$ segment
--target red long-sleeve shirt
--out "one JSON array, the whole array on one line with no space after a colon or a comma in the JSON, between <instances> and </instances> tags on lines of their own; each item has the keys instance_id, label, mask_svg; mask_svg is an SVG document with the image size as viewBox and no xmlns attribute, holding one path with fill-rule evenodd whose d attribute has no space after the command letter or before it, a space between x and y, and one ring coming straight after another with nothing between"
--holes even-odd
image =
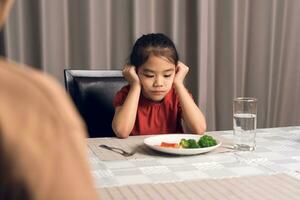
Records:
<instances>
[{"instance_id":1,"label":"red long-sleeve shirt","mask_svg":"<svg viewBox=\"0 0 300 200\"><path fill-rule=\"evenodd\" d=\"M161 102L156 102L146 99L141 93L139 100L137 114L135 124L133 129L130 135L142 135L157 134L178 133L182 133L183 131L181 123L181 107L179 101L178 95L176 93L174 88L172 88ZM122 106L128 94L130 87L129 85L125 86L119 91L117 93L114 100L114 107Z\"/></svg>"}]
</instances>

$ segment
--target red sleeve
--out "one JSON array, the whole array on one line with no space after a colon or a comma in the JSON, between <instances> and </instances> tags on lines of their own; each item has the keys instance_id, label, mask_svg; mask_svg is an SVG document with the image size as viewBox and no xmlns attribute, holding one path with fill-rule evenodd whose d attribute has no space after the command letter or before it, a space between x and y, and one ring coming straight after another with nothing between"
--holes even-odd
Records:
<instances>
[{"instance_id":1,"label":"red sleeve","mask_svg":"<svg viewBox=\"0 0 300 200\"><path fill-rule=\"evenodd\" d=\"M118 91L115 96L114 101L113 103L114 107L122 106L127 96L129 91L129 87L131 86L127 85L125 86Z\"/></svg>"}]
</instances>

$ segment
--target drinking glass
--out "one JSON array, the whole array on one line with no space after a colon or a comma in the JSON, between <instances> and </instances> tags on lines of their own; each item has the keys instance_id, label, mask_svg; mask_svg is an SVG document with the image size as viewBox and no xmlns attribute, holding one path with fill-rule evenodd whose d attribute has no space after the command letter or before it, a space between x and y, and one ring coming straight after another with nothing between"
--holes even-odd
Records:
<instances>
[{"instance_id":1,"label":"drinking glass","mask_svg":"<svg viewBox=\"0 0 300 200\"><path fill-rule=\"evenodd\" d=\"M234 144L234 148L238 150L245 151L251 151L255 150L256 143L255 142L256 133L257 115L257 99L252 97L238 97L233 100L233 124Z\"/></svg>"}]
</instances>

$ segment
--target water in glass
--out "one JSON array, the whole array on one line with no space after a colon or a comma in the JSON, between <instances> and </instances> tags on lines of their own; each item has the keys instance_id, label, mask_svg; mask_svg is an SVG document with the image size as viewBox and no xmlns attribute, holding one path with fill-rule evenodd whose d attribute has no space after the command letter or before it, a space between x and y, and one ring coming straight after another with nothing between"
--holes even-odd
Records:
<instances>
[{"instance_id":1,"label":"water in glass","mask_svg":"<svg viewBox=\"0 0 300 200\"><path fill-rule=\"evenodd\" d=\"M239 150L250 151L254 150L255 149L255 145L256 125L256 114L246 113L237 113L239 114L234 114L233 119L233 126L235 138L235 148Z\"/></svg>"}]
</instances>

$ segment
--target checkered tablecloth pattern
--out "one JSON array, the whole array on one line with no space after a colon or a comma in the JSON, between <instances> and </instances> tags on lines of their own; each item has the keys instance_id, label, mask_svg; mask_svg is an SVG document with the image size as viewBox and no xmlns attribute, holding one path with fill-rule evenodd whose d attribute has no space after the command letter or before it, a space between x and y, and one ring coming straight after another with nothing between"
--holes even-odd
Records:
<instances>
[{"instance_id":1,"label":"checkered tablecloth pattern","mask_svg":"<svg viewBox=\"0 0 300 200\"><path fill-rule=\"evenodd\" d=\"M254 152L231 152L219 154L207 154L185 157L149 157L137 159L116 160L106 161L101 161L95 153L90 148L88 153L91 170L97 188L135 185L136 184L152 184L176 182L196 180L206 180L230 178L240 177L259 176L272 175L280 173L284 173L295 178L300 178L300 127L296 126L292 127L286 127L267 129L258 129L256 139L257 147ZM215 132L228 139L233 139L232 131L221 131Z\"/></svg>"},{"instance_id":2,"label":"checkered tablecloth pattern","mask_svg":"<svg viewBox=\"0 0 300 200\"><path fill-rule=\"evenodd\" d=\"M231 178L219 179L184 181L168 183L147 184L131 185L102 188L98 189L102 199L117 199L124 200L122 199L139 200L141 199L146 200L171 200L175 199L182 200L188 199L189 200L195 199L196 200L222 200L226 199L235 200L252 200L279 199L298 200L300 195L300 181L284 174L278 174L276 175L272 175L266 176L266 175Z\"/></svg>"}]
</instances>

